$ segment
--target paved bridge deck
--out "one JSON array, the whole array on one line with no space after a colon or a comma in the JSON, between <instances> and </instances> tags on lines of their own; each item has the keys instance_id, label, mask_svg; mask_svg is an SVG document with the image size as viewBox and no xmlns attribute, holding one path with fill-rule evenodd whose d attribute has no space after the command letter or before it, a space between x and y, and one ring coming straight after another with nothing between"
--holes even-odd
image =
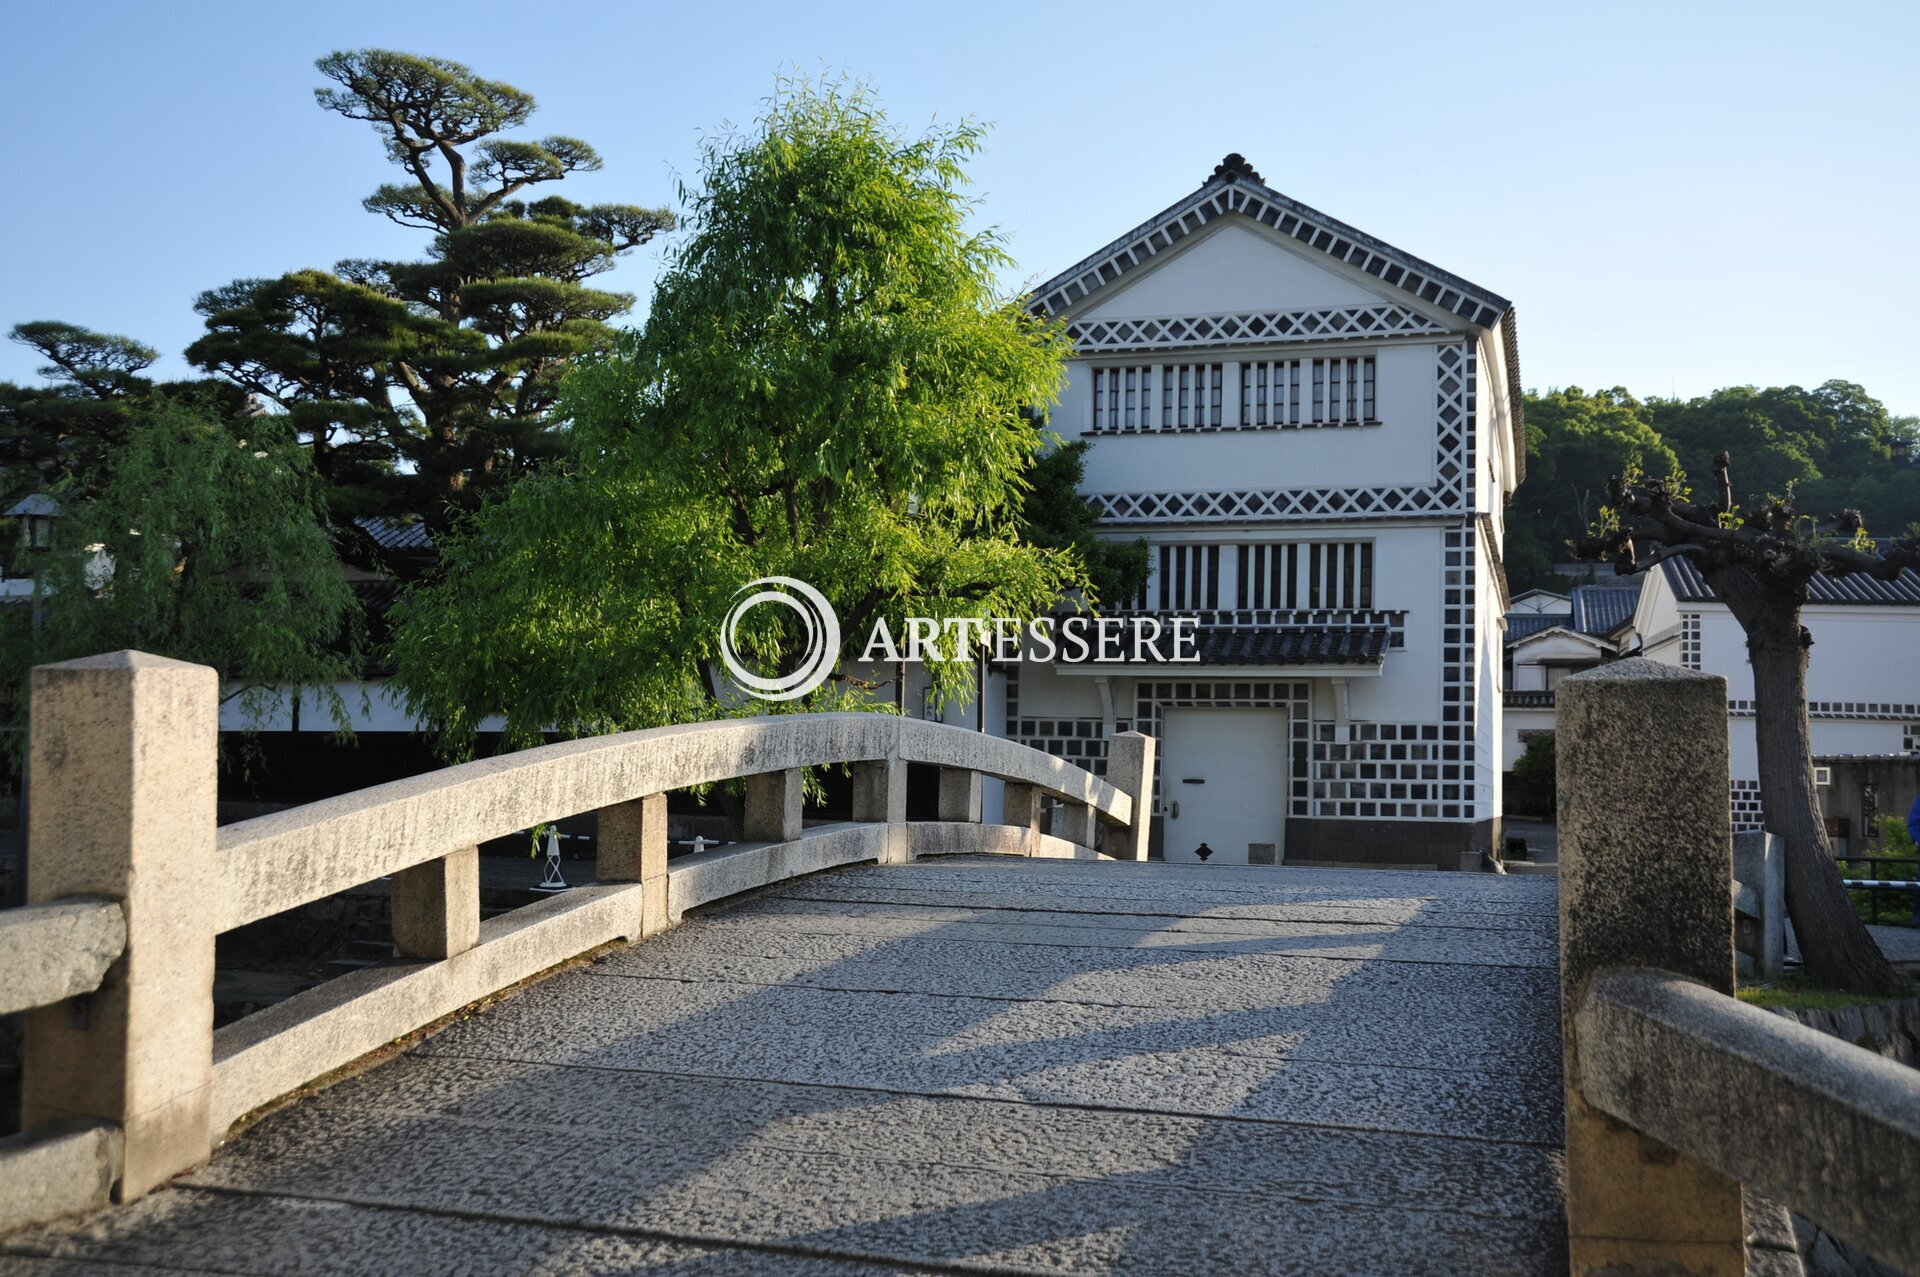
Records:
<instances>
[{"instance_id":1,"label":"paved bridge deck","mask_svg":"<svg viewBox=\"0 0 1920 1277\"><path fill-rule=\"evenodd\" d=\"M264 1274L587 1273L792 1273L823 1277L911 1273L1565 1273L1554 886L1552 879L980 859L847 869L790 883L497 1001L390 1061L272 1115L223 1147L207 1167L133 1206L0 1242L0 1271L39 1274L201 1272Z\"/></svg>"}]
</instances>

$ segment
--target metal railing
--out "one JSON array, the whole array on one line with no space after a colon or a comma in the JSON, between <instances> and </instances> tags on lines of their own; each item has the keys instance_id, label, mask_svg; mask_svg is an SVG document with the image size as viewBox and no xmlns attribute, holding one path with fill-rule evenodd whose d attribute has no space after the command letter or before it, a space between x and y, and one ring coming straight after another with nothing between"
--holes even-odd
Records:
<instances>
[{"instance_id":1,"label":"metal railing","mask_svg":"<svg viewBox=\"0 0 1920 1277\"><path fill-rule=\"evenodd\" d=\"M1878 856L1849 854L1836 857L1842 876L1843 885L1850 890L1864 891L1868 897L1868 922L1878 923L1880 919L1880 903L1883 893L1905 894L1911 896L1920 893L1920 861L1913 856ZM1849 876L1855 865L1867 865L1869 875L1873 875L1873 865L1896 864L1908 872L1905 878L1884 878L1876 875L1863 878ZM1920 919L1920 896L1909 901L1906 910L1896 908L1896 913L1904 913L1915 919Z\"/></svg>"}]
</instances>

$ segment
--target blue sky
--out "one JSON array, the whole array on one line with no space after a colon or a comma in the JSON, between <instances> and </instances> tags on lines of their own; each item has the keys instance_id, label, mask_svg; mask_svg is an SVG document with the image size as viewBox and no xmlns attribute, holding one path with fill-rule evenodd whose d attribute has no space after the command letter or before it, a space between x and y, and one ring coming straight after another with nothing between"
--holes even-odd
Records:
<instances>
[{"instance_id":1,"label":"blue sky","mask_svg":"<svg viewBox=\"0 0 1920 1277\"><path fill-rule=\"evenodd\" d=\"M1624 385L1640 395L1700 394L1722 385L1858 380L1897 413L1920 414L1920 174L1919 7L1906 4L1220 4L731 5L418 3L7 3L0 10L9 73L0 79L9 179L1 204L0 325L51 317L139 337L166 352L160 373L185 374L178 352L199 333L193 296L228 280L361 257L418 255L424 238L360 210L359 199L392 175L369 127L319 110L313 59L335 48L383 46L453 58L538 96L534 130L583 136L604 154L605 171L561 184L574 199L670 204L704 131L751 118L781 69L843 69L869 80L902 127L971 114L994 125L974 174L983 219L1004 229L1019 265L1009 288L1053 274L1194 188L1226 151L1243 151L1276 189L1517 301L1528 385ZM648 247L606 279L645 300L664 250ZM0 342L0 378L31 379L36 360L22 347Z\"/></svg>"}]
</instances>

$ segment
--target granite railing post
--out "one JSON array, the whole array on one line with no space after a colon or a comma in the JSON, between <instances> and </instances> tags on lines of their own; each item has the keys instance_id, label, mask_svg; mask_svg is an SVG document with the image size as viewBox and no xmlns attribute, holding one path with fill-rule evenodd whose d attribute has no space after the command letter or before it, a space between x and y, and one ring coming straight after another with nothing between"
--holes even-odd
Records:
<instances>
[{"instance_id":1,"label":"granite railing post","mask_svg":"<svg viewBox=\"0 0 1920 1277\"><path fill-rule=\"evenodd\" d=\"M21 1125L27 1129L76 1118L110 1122L121 1128L124 1149L114 1200L130 1201L208 1157L213 1043L218 708L219 684L215 670L130 650L34 668L31 689L28 903L84 894L118 899L125 913L126 946L95 992L25 1014Z\"/></svg>"},{"instance_id":2,"label":"granite railing post","mask_svg":"<svg viewBox=\"0 0 1920 1277\"><path fill-rule=\"evenodd\" d=\"M1620 1122L1587 1102L1574 1020L1593 977L1607 968L1656 968L1695 980L1724 995L1734 992L1734 944L1725 679L1631 658L1568 678L1558 686L1557 751L1561 962L1570 1258L1572 1273L1647 1272L1738 1277L1746 1270L1740 1184Z\"/></svg>"},{"instance_id":3,"label":"granite railing post","mask_svg":"<svg viewBox=\"0 0 1920 1277\"><path fill-rule=\"evenodd\" d=\"M1736 914L1736 941L1740 975L1752 974L1767 980L1778 979L1782 973L1785 947L1785 844L1778 836L1758 829L1733 836Z\"/></svg>"},{"instance_id":4,"label":"granite railing post","mask_svg":"<svg viewBox=\"0 0 1920 1277\"><path fill-rule=\"evenodd\" d=\"M600 882L640 882L642 887L639 916L634 920L636 929L629 939L640 939L660 933L668 928L668 815L666 794L658 793L600 809L597 815L596 842L596 880Z\"/></svg>"},{"instance_id":5,"label":"granite railing post","mask_svg":"<svg viewBox=\"0 0 1920 1277\"><path fill-rule=\"evenodd\" d=\"M886 845L879 864L903 864L911 858L906 827L907 803L907 765L895 752L884 758L854 763L852 770L852 817L855 821L887 824Z\"/></svg>"},{"instance_id":6,"label":"granite railing post","mask_svg":"<svg viewBox=\"0 0 1920 1277\"><path fill-rule=\"evenodd\" d=\"M1054 836L1091 850L1097 849L1099 819L1095 808L1087 803L1063 799L1054 812L1051 831Z\"/></svg>"},{"instance_id":7,"label":"granite railing post","mask_svg":"<svg viewBox=\"0 0 1920 1277\"><path fill-rule=\"evenodd\" d=\"M983 779L981 773L970 769L942 767L939 772L939 782L937 818L942 821L981 823L983 811Z\"/></svg>"},{"instance_id":8,"label":"granite railing post","mask_svg":"<svg viewBox=\"0 0 1920 1277\"><path fill-rule=\"evenodd\" d=\"M743 840L750 842L787 842L798 838L802 830L802 813L803 807L802 768L789 769L752 775L746 777L746 791L743 821Z\"/></svg>"},{"instance_id":9,"label":"granite railing post","mask_svg":"<svg viewBox=\"0 0 1920 1277\"><path fill-rule=\"evenodd\" d=\"M1003 824L1024 830L1026 835L1027 854L1032 854L1035 837L1041 833L1044 810L1044 792L1032 784L1009 781L1003 785Z\"/></svg>"},{"instance_id":10,"label":"granite railing post","mask_svg":"<svg viewBox=\"0 0 1920 1277\"><path fill-rule=\"evenodd\" d=\"M480 918L478 847L472 846L431 861L400 870L391 876L390 893L392 933L396 957L430 960L443 960L470 949L479 941Z\"/></svg>"},{"instance_id":11,"label":"granite railing post","mask_svg":"<svg viewBox=\"0 0 1920 1277\"><path fill-rule=\"evenodd\" d=\"M1763 979L1779 979L1783 973L1785 952L1786 902L1785 870L1786 850L1784 840L1768 832L1762 839L1763 875L1759 894L1761 906L1759 937L1762 950L1759 965L1759 973Z\"/></svg>"},{"instance_id":12,"label":"granite railing post","mask_svg":"<svg viewBox=\"0 0 1920 1277\"><path fill-rule=\"evenodd\" d=\"M1107 826L1102 835L1102 852L1119 859L1144 860L1148 858L1153 779L1157 744L1154 738L1138 732L1117 733L1108 743L1105 779L1114 787L1128 794L1133 800L1132 820L1127 826Z\"/></svg>"}]
</instances>

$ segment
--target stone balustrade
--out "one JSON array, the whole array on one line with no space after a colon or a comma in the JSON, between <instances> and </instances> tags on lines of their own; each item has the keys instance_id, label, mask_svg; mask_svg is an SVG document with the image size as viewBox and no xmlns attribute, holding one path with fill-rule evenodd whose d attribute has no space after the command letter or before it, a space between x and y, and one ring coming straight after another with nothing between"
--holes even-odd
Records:
<instances>
[{"instance_id":1,"label":"stone balustrade","mask_svg":"<svg viewBox=\"0 0 1920 1277\"><path fill-rule=\"evenodd\" d=\"M93 996L100 990L112 965L126 949L127 927L121 905L114 900L77 896L0 912L0 1016L68 1003L71 1014L90 1015ZM0 1172L8 1182L0 1192L0 1229L105 1203L121 1164L122 1146L118 1127L102 1120L52 1118L33 1130L0 1141Z\"/></svg>"},{"instance_id":2,"label":"stone balustrade","mask_svg":"<svg viewBox=\"0 0 1920 1277\"><path fill-rule=\"evenodd\" d=\"M465 764L215 829L218 679L212 670L129 651L35 669L32 700L29 908L0 915L0 1012L35 1007L26 1018L21 1135L0 1144L0 1228L136 1197L204 1159L237 1119L479 1000L605 944L656 935L696 906L833 865L953 853L1144 858L1155 742L1133 732L1112 741L1106 780L1034 749L973 731L881 713L785 715L689 724L572 741ZM341 976L215 1031L211 1001L215 936L381 877L390 877L397 962ZM551 820L598 813L596 882L483 921L479 911L478 844ZM737 778L747 779L743 844L667 860L667 792ZM853 766L853 820L803 828L800 781L806 767ZM907 765L939 767L938 821L907 821ZM982 775L1006 781L1006 824L982 824ZM1039 819L1044 799L1057 801L1051 833Z\"/></svg>"},{"instance_id":3,"label":"stone balustrade","mask_svg":"<svg viewBox=\"0 0 1920 1277\"><path fill-rule=\"evenodd\" d=\"M1574 1274L1649 1272L1738 1276L1747 1272L1742 1184L1903 1270L1920 1271L1920 1220L1908 1200L1920 1177L1920 1073L1737 1000L1724 679L1634 658L1571 677L1559 685L1560 904L1570 1256Z\"/></svg>"},{"instance_id":4,"label":"stone balustrade","mask_svg":"<svg viewBox=\"0 0 1920 1277\"><path fill-rule=\"evenodd\" d=\"M126 922L118 902L106 899L76 897L0 912L0 1015L9 1015L92 993L99 988L110 965L125 950Z\"/></svg>"}]
</instances>

